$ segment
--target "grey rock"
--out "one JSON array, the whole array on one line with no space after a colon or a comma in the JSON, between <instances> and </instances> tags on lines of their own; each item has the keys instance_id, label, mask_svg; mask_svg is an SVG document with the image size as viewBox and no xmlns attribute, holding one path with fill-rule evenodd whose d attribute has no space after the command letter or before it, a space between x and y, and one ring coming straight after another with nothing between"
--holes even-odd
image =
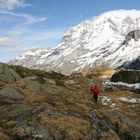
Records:
<instances>
[{"instance_id":1,"label":"grey rock","mask_svg":"<svg viewBox=\"0 0 140 140\"><path fill-rule=\"evenodd\" d=\"M140 71L134 70L119 70L119 71L112 75L111 80L113 82L120 82L118 81L130 84L139 83L140 83L140 77L139 79L140 75Z\"/></svg>"},{"instance_id":2,"label":"grey rock","mask_svg":"<svg viewBox=\"0 0 140 140\"><path fill-rule=\"evenodd\" d=\"M25 104L15 104L9 105L5 104L7 105L0 106L0 118L15 118L15 120L17 116L21 115L22 116L26 116L27 117L30 113L33 108L33 107L30 106Z\"/></svg>"},{"instance_id":3,"label":"grey rock","mask_svg":"<svg viewBox=\"0 0 140 140\"><path fill-rule=\"evenodd\" d=\"M42 91L42 87L40 83L38 81L26 80L26 87L25 88L31 91L36 91L34 92L41 93Z\"/></svg>"},{"instance_id":4,"label":"grey rock","mask_svg":"<svg viewBox=\"0 0 140 140\"><path fill-rule=\"evenodd\" d=\"M121 113L117 112L108 112L104 111L101 113L99 115L97 110L94 110L92 113L92 119L91 132L91 136L93 140L102 140L106 139L113 140L118 140L122 139L124 140L128 139L139 140L140 138L139 130L140 131L139 119L134 119L127 116ZM123 126L124 123L127 127L128 128L121 133L120 132L120 127Z\"/></svg>"},{"instance_id":5,"label":"grey rock","mask_svg":"<svg viewBox=\"0 0 140 140\"><path fill-rule=\"evenodd\" d=\"M60 111L56 109L50 109L46 107L45 106L44 111L43 110L41 114L44 115L48 115L50 116L53 115L51 116L55 115L59 115L60 113Z\"/></svg>"},{"instance_id":6,"label":"grey rock","mask_svg":"<svg viewBox=\"0 0 140 140\"><path fill-rule=\"evenodd\" d=\"M16 126L17 130L21 130L21 129L25 131L27 135L26 138L26 139L30 138L30 140L64 140L64 137L62 133L54 129L52 126L46 125L45 126L41 124L33 117L33 118L27 121L27 120L21 123ZM30 121L30 126L28 122L28 121Z\"/></svg>"},{"instance_id":7,"label":"grey rock","mask_svg":"<svg viewBox=\"0 0 140 140\"><path fill-rule=\"evenodd\" d=\"M16 90L18 89L8 87L6 88L2 88L4 89L0 90L0 97L5 98L11 99L22 100L24 99L24 96L19 92L21 91Z\"/></svg>"},{"instance_id":8,"label":"grey rock","mask_svg":"<svg viewBox=\"0 0 140 140\"><path fill-rule=\"evenodd\" d=\"M16 70L14 70L7 65L2 63L0 63L0 80L3 81L10 82L11 83L16 81L20 79L22 78L14 71Z\"/></svg>"},{"instance_id":9,"label":"grey rock","mask_svg":"<svg viewBox=\"0 0 140 140\"><path fill-rule=\"evenodd\" d=\"M44 78L44 79L47 83L56 85L56 81L53 79Z\"/></svg>"},{"instance_id":10,"label":"grey rock","mask_svg":"<svg viewBox=\"0 0 140 140\"><path fill-rule=\"evenodd\" d=\"M82 116L79 112L75 111L68 111L68 115L75 117L81 117Z\"/></svg>"},{"instance_id":11,"label":"grey rock","mask_svg":"<svg viewBox=\"0 0 140 140\"><path fill-rule=\"evenodd\" d=\"M57 131L53 134L54 140L64 140L64 135L61 133Z\"/></svg>"}]
</instances>

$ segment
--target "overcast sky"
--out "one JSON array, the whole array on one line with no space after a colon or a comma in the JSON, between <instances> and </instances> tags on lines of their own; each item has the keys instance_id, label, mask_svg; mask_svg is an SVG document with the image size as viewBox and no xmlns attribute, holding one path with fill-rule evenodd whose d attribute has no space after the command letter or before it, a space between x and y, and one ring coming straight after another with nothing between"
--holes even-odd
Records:
<instances>
[{"instance_id":1,"label":"overcast sky","mask_svg":"<svg viewBox=\"0 0 140 140\"><path fill-rule=\"evenodd\" d=\"M0 62L6 62L14 58L18 55L26 50L31 48L42 47L54 47L58 45L63 35L69 28L78 24L82 21L88 19L92 18L99 15L104 12L112 10L123 9L135 9L140 10L140 0L0 0Z\"/></svg>"}]
</instances>

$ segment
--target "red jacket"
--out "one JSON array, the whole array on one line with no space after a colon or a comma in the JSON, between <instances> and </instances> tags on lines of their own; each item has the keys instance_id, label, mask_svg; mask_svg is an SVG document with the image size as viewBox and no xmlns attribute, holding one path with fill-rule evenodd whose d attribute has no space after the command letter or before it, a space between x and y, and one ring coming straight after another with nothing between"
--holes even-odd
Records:
<instances>
[{"instance_id":1,"label":"red jacket","mask_svg":"<svg viewBox=\"0 0 140 140\"><path fill-rule=\"evenodd\" d=\"M101 90L97 87L93 87L95 88L91 88L91 92L94 94L97 94L98 95L100 91Z\"/></svg>"}]
</instances>

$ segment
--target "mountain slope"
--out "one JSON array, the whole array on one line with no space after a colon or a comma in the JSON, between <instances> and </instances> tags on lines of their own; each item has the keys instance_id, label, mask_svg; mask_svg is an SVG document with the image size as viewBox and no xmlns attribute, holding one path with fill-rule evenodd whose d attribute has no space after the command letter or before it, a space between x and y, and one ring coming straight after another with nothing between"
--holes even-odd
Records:
<instances>
[{"instance_id":1,"label":"mountain slope","mask_svg":"<svg viewBox=\"0 0 140 140\"><path fill-rule=\"evenodd\" d=\"M11 63L17 65L21 65L26 67L35 68L37 67L35 66L38 66L44 63L45 63L47 56L51 54L53 51L53 49L47 48L48 49L44 48L37 48L35 49L31 49L26 52L15 58L15 60L10 62Z\"/></svg>"},{"instance_id":2,"label":"mountain slope","mask_svg":"<svg viewBox=\"0 0 140 140\"><path fill-rule=\"evenodd\" d=\"M101 86L101 81L100 77L104 77L110 75L109 71L105 69L97 70L93 71L87 75L83 75L82 73L77 73L67 76L53 72L47 72L38 70L34 70L19 66L10 66L0 63L0 75L1 73L0 82L0 139L3 140L68 140L123 140L140 140L140 109L140 94L136 94L128 91L121 91L120 89L109 91L105 87ZM99 98L98 103L95 103L90 93L91 83L93 80L96 83L100 82L101 93L99 94ZM11 78L14 81L9 80L8 74ZM14 75L10 74L14 72Z\"/></svg>"},{"instance_id":3,"label":"mountain slope","mask_svg":"<svg viewBox=\"0 0 140 140\"><path fill-rule=\"evenodd\" d=\"M99 67L108 67L115 68L122 65L127 61L132 61L140 56L140 39L139 41L140 35L139 27L140 17L140 11L132 10L119 10L117 11L111 11L89 20L82 22L78 25L69 29L62 39L61 43L55 49L50 51L45 57L38 57L46 50L42 50L37 56L33 56L29 59L26 54L25 56L16 58L14 61L11 61L11 64L18 65L22 65L31 68L37 68L49 71L53 71L52 70L66 74L69 74L75 71L79 71ZM33 61L36 57L38 61Z\"/></svg>"}]
</instances>

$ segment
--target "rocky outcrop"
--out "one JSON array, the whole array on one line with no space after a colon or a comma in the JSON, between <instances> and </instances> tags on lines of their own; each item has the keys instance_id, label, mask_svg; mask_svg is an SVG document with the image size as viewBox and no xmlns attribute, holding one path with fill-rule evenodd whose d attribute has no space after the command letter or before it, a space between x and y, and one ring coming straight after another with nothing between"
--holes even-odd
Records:
<instances>
[{"instance_id":1,"label":"rocky outcrop","mask_svg":"<svg viewBox=\"0 0 140 140\"><path fill-rule=\"evenodd\" d=\"M8 137L14 140L18 139L20 140L25 139L29 139L33 140L37 139L44 140L54 140L77 139L85 139L87 134L90 127L90 123L89 119L90 115L87 111L91 109L91 104L88 108L88 105L93 103L90 100L86 106L86 101L82 99L84 96L84 87L86 83L82 74L81 77L72 75L71 77L65 76L61 74L58 74L54 72L47 72L36 70L30 70L26 68L19 67L10 67L3 64L3 66L0 70L2 71L3 67L7 69L7 68L13 71L22 78L17 79L11 83L1 82L0 91L0 133L2 129L3 138L2 136L1 139ZM11 75L12 79L15 75Z\"/></svg>"},{"instance_id":2,"label":"rocky outcrop","mask_svg":"<svg viewBox=\"0 0 140 140\"><path fill-rule=\"evenodd\" d=\"M20 79L21 77L20 78L19 74L16 73L15 70L14 70L11 68L9 68L11 67L2 63L0 63L0 81L9 82L11 83L16 81Z\"/></svg>"},{"instance_id":3,"label":"rocky outcrop","mask_svg":"<svg viewBox=\"0 0 140 140\"><path fill-rule=\"evenodd\" d=\"M140 132L140 126L137 124L139 124L138 119L134 119L127 116L121 113L115 111L109 112L111 111L100 111L94 110L92 113L92 126L91 132L92 140L100 140L104 139L111 140L138 140L140 139L140 135L139 130Z\"/></svg>"},{"instance_id":4,"label":"rocky outcrop","mask_svg":"<svg viewBox=\"0 0 140 140\"><path fill-rule=\"evenodd\" d=\"M2 97L14 99L20 100L24 99L24 96L22 95L21 94L17 89L8 87L6 88L2 88L4 89L0 90L0 96Z\"/></svg>"},{"instance_id":5,"label":"rocky outcrop","mask_svg":"<svg viewBox=\"0 0 140 140\"><path fill-rule=\"evenodd\" d=\"M129 32L125 38L124 42L121 44L126 45L127 43L127 46L129 42L131 39L135 39L133 40L138 41L139 38L140 40L140 30L136 29L138 30L134 30L130 32Z\"/></svg>"},{"instance_id":6,"label":"rocky outcrop","mask_svg":"<svg viewBox=\"0 0 140 140\"><path fill-rule=\"evenodd\" d=\"M111 81L114 82L122 82L130 84L139 83L140 83L140 71L134 70L120 70L114 74L113 75L111 78Z\"/></svg>"}]
</instances>

